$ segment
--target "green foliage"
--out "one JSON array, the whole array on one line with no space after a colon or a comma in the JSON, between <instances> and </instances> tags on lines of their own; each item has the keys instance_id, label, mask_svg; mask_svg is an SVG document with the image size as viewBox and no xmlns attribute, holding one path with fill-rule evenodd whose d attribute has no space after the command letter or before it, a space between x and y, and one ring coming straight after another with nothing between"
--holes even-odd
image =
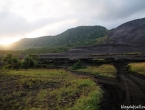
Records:
<instances>
[{"instance_id":1,"label":"green foliage","mask_svg":"<svg viewBox=\"0 0 145 110\"><path fill-rule=\"evenodd\" d=\"M47 53L54 53L66 51L70 49L68 46L61 46L57 47L49 47L35 48L30 48L25 50L21 50L21 53L24 54L34 54Z\"/></svg>"},{"instance_id":2,"label":"green foliage","mask_svg":"<svg viewBox=\"0 0 145 110\"><path fill-rule=\"evenodd\" d=\"M5 68L14 69L19 69L21 64L20 63L19 59L16 57L15 57L11 54L7 54L3 59L3 61L7 63L7 66L6 64Z\"/></svg>"},{"instance_id":3,"label":"green foliage","mask_svg":"<svg viewBox=\"0 0 145 110\"><path fill-rule=\"evenodd\" d=\"M101 26L82 26L74 28L73 28L66 31L61 34L60 34L56 36L57 40L53 43L55 44L52 44L53 46L62 45L66 44L72 46L82 46L95 44L97 42L95 42L97 38L100 38L105 36L107 32L107 29Z\"/></svg>"},{"instance_id":4,"label":"green foliage","mask_svg":"<svg viewBox=\"0 0 145 110\"><path fill-rule=\"evenodd\" d=\"M12 62L12 68L15 69L19 69L21 66L20 60L16 57L13 57Z\"/></svg>"},{"instance_id":5,"label":"green foliage","mask_svg":"<svg viewBox=\"0 0 145 110\"><path fill-rule=\"evenodd\" d=\"M83 69L87 67L83 65L81 61L82 60L79 60L72 66L71 70Z\"/></svg>"},{"instance_id":6,"label":"green foliage","mask_svg":"<svg viewBox=\"0 0 145 110\"><path fill-rule=\"evenodd\" d=\"M96 40L96 44L100 44L104 43L109 39L108 36L103 36L105 37L97 38Z\"/></svg>"},{"instance_id":7,"label":"green foliage","mask_svg":"<svg viewBox=\"0 0 145 110\"><path fill-rule=\"evenodd\" d=\"M10 50L12 51L8 50L0 50L0 57L2 57L6 55L7 54L12 53L12 55L19 56L21 56L31 54L35 54L50 53L54 53L63 52L68 50L72 48L71 46L65 45L67 46L63 46L51 47L46 47L32 48L27 49L23 50Z\"/></svg>"},{"instance_id":8,"label":"green foliage","mask_svg":"<svg viewBox=\"0 0 145 110\"><path fill-rule=\"evenodd\" d=\"M9 64L13 63L12 62L12 58L13 58L12 54L7 54L3 59L3 61L8 63Z\"/></svg>"},{"instance_id":9,"label":"green foliage","mask_svg":"<svg viewBox=\"0 0 145 110\"><path fill-rule=\"evenodd\" d=\"M25 69L37 67L38 63L37 60L38 62L38 55L28 55L21 61L17 58L19 57L14 56L11 54L7 54L7 55L3 57L3 62L6 62L5 68L8 69L14 69L25 68Z\"/></svg>"},{"instance_id":10,"label":"green foliage","mask_svg":"<svg viewBox=\"0 0 145 110\"><path fill-rule=\"evenodd\" d=\"M31 68L32 68L36 67L37 63L35 59L35 57L28 55L27 55L22 62L22 67L26 69Z\"/></svg>"}]
</instances>

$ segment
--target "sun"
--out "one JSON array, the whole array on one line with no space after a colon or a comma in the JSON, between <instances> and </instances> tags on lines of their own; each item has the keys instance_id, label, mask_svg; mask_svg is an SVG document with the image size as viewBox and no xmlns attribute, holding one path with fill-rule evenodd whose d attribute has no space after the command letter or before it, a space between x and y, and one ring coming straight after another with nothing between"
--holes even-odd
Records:
<instances>
[{"instance_id":1,"label":"sun","mask_svg":"<svg viewBox=\"0 0 145 110\"><path fill-rule=\"evenodd\" d=\"M17 41L19 39L9 38L4 38L0 39L0 45L8 46L8 45L12 44L12 43Z\"/></svg>"},{"instance_id":2,"label":"sun","mask_svg":"<svg viewBox=\"0 0 145 110\"><path fill-rule=\"evenodd\" d=\"M0 44L6 46L11 44L13 42L10 40L2 40L1 42L0 40Z\"/></svg>"}]
</instances>

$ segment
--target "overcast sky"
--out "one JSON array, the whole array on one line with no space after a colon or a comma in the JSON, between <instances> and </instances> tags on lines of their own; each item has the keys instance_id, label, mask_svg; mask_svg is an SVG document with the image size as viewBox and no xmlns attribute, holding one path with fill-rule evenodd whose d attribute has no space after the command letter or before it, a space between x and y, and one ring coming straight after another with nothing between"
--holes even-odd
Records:
<instances>
[{"instance_id":1,"label":"overcast sky","mask_svg":"<svg viewBox=\"0 0 145 110\"><path fill-rule=\"evenodd\" d=\"M51 35L56 35L70 28L83 25L100 25L106 27L107 29L111 29L116 27L125 22L135 19L144 18L145 16L145 0L0 0L0 44L3 43L7 43L27 37L31 38L36 37Z\"/></svg>"}]
</instances>

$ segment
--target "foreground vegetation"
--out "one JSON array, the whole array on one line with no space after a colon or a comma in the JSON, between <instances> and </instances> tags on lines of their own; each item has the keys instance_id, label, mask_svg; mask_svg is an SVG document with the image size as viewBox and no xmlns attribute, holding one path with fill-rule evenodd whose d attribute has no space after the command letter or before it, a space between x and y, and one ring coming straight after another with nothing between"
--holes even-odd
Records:
<instances>
[{"instance_id":1,"label":"foreground vegetation","mask_svg":"<svg viewBox=\"0 0 145 110\"><path fill-rule=\"evenodd\" d=\"M16 70L4 71L0 73L0 110L96 110L99 108L98 104L102 95L102 92L99 86L98 86L88 77L82 76L78 76L80 77L70 74L69 72L62 69L57 70L55 69L30 69L28 70Z\"/></svg>"},{"instance_id":2,"label":"foreground vegetation","mask_svg":"<svg viewBox=\"0 0 145 110\"><path fill-rule=\"evenodd\" d=\"M116 70L114 66L110 64L104 64L100 66L87 66L86 68L82 69L74 70L76 71L90 73L94 75L104 76L111 77L115 77L116 75Z\"/></svg>"},{"instance_id":3,"label":"foreground vegetation","mask_svg":"<svg viewBox=\"0 0 145 110\"><path fill-rule=\"evenodd\" d=\"M145 62L140 62L142 63L132 63L128 64L128 67L129 71L134 72L136 72L145 76Z\"/></svg>"}]
</instances>

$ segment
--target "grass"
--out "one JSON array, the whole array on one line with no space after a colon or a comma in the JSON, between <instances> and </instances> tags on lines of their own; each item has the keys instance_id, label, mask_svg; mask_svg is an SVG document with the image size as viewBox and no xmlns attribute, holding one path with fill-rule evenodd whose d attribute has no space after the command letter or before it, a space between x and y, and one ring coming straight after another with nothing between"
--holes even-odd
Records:
<instances>
[{"instance_id":1,"label":"grass","mask_svg":"<svg viewBox=\"0 0 145 110\"><path fill-rule=\"evenodd\" d=\"M96 75L110 77L115 77L116 73L116 70L114 66L110 64L104 64L100 66L87 66L87 68L83 69L76 70L76 71L83 72L92 73L90 74Z\"/></svg>"},{"instance_id":2,"label":"grass","mask_svg":"<svg viewBox=\"0 0 145 110\"><path fill-rule=\"evenodd\" d=\"M5 71L0 74L0 110L95 110L99 109L98 102L99 104L102 94L102 92L100 88L93 80L88 77L84 76L79 76L73 75L66 71L62 69L57 70L55 69L31 69L29 70L15 70Z\"/></svg>"},{"instance_id":3,"label":"grass","mask_svg":"<svg viewBox=\"0 0 145 110\"><path fill-rule=\"evenodd\" d=\"M140 62L142 63L132 63L128 64L129 71L134 72L136 72L140 74L145 76L145 62Z\"/></svg>"}]
</instances>

